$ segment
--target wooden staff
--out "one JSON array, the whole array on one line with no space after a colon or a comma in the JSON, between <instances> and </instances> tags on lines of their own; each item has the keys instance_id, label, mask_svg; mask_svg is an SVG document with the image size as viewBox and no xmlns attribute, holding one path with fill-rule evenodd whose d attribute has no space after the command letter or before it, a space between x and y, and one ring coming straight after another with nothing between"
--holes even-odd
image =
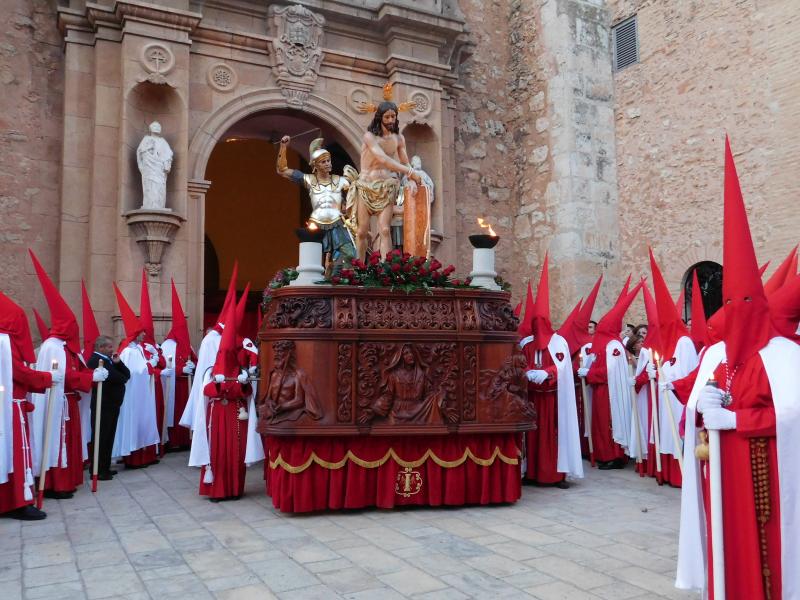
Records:
<instances>
[{"instance_id":1,"label":"wooden staff","mask_svg":"<svg viewBox=\"0 0 800 600\"><path fill-rule=\"evenodd\" d=\"M634 428L635 426L638 442L639 450L636 462L639 466L641 472L641 468L642 458L644 451L642 444L642 439L640 425L640 419L635 381L631 386L632 400L632 406L634 421ZM628 362L630 376L635 380L635 373L632 364Z\"/></svg>"},{"instance_id":2,"label":"wooden staff","mask_svg":"<svg viewBox=\"0 0 800 600\"><path fill-rule=\"evenodd\" d=\"M590 460L590 465L594 468L595 462L593 448L593 443L591 427L591 407L589 406L589 402L586 383L585 376L580 376L581 384L583 405L584 423L585 432L588 433L588 444ZM585 368L585 363L586 355L583 349L581 351L581 364L582 368Z\"/></svg>"},{"instance_id":3,"label":"wooden staff","mask_svg":"<svg viewBox=\"0 0 800 600\"><path fill-rule=\"evenodd\" d=\"M191 398L192 384L193 386L192 380L192 376L193 375L189 374L187 375L188 379L188 388L189 398ZM191 427L189 429L189 434L190 440L192 439L192 435L193 433Z\"/></svg>"},{"instance_id":4,"label":"wooden staff","mask_svg":"<svg viewBox=\"0 0 800 600\"><path fill-rule=\"evenodd\" d=\"M660 453L660 436L657 397L657 391L656 384L654 379L650 379L649 382L651 398L651 429L653 436L655 451L655 456L656 472L660 474L662 471L662 467ZM651 356L653 355L652 348L651 350Z\"/></svg>"},{"instance_id":5,"label":"wooden staff","mask_svg":"<svg viewBox=\"0 0 800 600\"><path fill-rule=\"evenodd\" d=\"M166 452L165 449L165 445L168 439L168 407L170 400L172 390L172 386L168 382L164 396L164 412L162 422L161 445L161 457L163 458ZM173 368L173 356L167 356L166 360L167 368ZM174 378L174 374L170 377Z\"/></svg>"},{"instance_id":6,"label":"wooden staff","mask_svg":"<svg viewBox=\"0 0 800 600\"><path fill-rule=\"evenodd\" d=\"M670 423L670 427L675 447L678 452L678 460L681 476L683 473L682 446L675 421L671 400L668 395L667 390L665 390L661 398L666 404ZM657 353L655 355L658 372L659 380L663 380L663 374L661 360Z\"/></svg>"},{"instance_id":7,"label":"wooden staff","mask_svg":"<svg viewBox=\"0 0 800 600\"><path fill-rule=\"evenodd\" d=\"M50 439L52 428L53 392L57 384L53 383L46 393L45 409L45 432L44 436L40 468L40 474L39 487L37 497L37 508L42 509L44 493L50 443ZM51 371L58 370L58 360L53 360L51 364Z\"/></svg>"},{"instance_id":8,"label":"wooden staff","mask_svg":"<svg viewBox=\"0 0 800 600\"><path fill-rule=\"evenodd\" d=\"M101 413L102 401L103 381L99 381L97 385L96 403L95 410L95 424L93 447L92 489L92 493L97 493L98 477L100 434ZM101 358L98 363L98 368L104 368L104 362Z\"/></svg>"},{"instance_id":9,"label":"wooden staff","mask_svg":"<svg viewBox=\"0 0 800 600\"><path fill-rule=\"evenodd\" d=\"M721 480L721 458L720 435L718 430L706 430L708 437L708 458L711 522L711 538L714 600L725 600L726 595L725 584L725 571L723 510ZM719 387L712 374L706 385Z\"/></svg>"}]
</instances>

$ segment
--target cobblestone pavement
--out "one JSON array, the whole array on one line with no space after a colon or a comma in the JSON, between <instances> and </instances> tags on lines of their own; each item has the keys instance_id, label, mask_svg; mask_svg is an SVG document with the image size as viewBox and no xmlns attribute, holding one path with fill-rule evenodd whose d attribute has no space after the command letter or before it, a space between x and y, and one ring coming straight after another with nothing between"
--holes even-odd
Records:
<instances>
[{"instance_id":1,"label":"cobblestone pavement","mask_svg":"<svg viewBox=\"0 0 800 600\"><path fill-rule=\"evenodd\" d=\"M680 490L658 487L652 479L641 479L630 470L605 472L590 470L586 479L566 490L523 487L523 498L513 506L358 511L298 516L280 514L264 493L261 464L248 470L247 496L237 502L213 504L197 495L198 471L184 466L189 455L180 452L145 470L121 471L113 482L103 482L96 496L86 486L69 501L46 501L47 520L28 524L0 518L0 599L69 598L267 599L526 598L577 600L588 599L698 598L673 589Z\"/></svg>"}]
</instances>

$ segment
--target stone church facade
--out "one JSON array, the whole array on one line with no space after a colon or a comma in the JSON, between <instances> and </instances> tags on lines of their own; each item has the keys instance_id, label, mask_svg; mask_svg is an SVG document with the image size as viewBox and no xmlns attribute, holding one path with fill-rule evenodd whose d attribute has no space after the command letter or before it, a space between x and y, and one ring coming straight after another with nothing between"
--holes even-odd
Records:
<instances>
[{"instance_id":1,"label":"stone church facade","mask_svg":"<svg viewBox=\"0 0 800 600\"><path fill-rule=\"evenodd\" d=\"M720 261L722 139L728 130L737 151L746 199L751 202L756 242L765 259L779 260L797 240L799 220L791 200L798 190L790 175L800 153L796 101L800 77L789 66L798 10L789 1L768 3L608 0L391 0L274 2L245 0L71 1L4 0L10 15L0 27L0 198L1 289L25 307L42 306L26 250L33 247L74 308L79 307L81 277L85 279L102 329L110 327L116 314L111 282L116 281L136 306L141 268L146 265L159 333L168 330L170 279L180 290L195 338L199 340L208 286L209 203L223 203L235 193L210 177L212 157L229 143L252 136L263 138L258 151L272 152L275 132L299 136L291 145L300 167L307 158L308 132L316 129L348 159L357 162L361 137L370 118L359 110L363 102L379 100L384 82L393 81L396 100L414 100L415 108L399 117L411 154L419 154L436 187L432 219L434 254L467 275L472 255L467 236L477 231L477 217L488 218L502 238L497 253L498 272L512 283L516 300L549 250L554 316L558 320L604 270L607 274L606 303L626 273L645 271L646 244L652 243L677 291L687 270L699 261ZM144 215L135 151L150 122L158 120L175 155L169 176L166 212ZM613 72L612 25L635 14L639 20L639 63ZM246 212L240 214L241 236L277 255L275 231L250 228ZM686 32L710 59L704 60L679 38Z\"/></svg>"}]
</instances>

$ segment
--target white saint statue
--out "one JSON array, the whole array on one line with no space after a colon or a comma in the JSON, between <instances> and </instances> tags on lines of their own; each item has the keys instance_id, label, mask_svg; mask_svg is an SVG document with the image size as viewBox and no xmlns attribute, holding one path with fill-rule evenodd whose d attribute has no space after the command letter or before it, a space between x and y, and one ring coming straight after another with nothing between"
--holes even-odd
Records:
<instances>
[{"instance_id":1,"label":"white saint statue","mask_svg":"<svg viewBox=\"0 0 800 600\"><path fill-rule=\"evenodd\" d=\"M144 137L137 148L137 163L142 177L143 199L142 208L164 210L166 206L166 189L167 175L170 171L173 157L173 152L167 142L161 135L161 125L157 122L152 122L149 127L149 134Z\"/></svg>"},{"instance_id":2,"label":"white saint statue","mask_svg":"<svg viewBox=\"0 0 800 600\"><path fill-rule=\"evenodd\" d=\"M422 170L422 161L419 155L414 155L410 162L412 167L420 176L422 180L422 185L427 186L430 190L429 197L429 201L433 203L434 197L434 184L432 179L429 174Z\"/></svg>"}]
</instances>

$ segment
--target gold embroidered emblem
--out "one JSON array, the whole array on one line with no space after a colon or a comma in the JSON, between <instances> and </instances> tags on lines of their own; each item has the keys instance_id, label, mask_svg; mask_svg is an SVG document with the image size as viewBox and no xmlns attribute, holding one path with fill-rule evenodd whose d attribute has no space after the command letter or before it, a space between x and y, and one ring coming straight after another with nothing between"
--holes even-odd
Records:
<instances>
[{"instance_id":1,"label":"gold embroidered emblem","mask_svg":"<svg viewBox=\"0 0 800 600\"><path fill-rule=\"evenodd\" d=\"M406 467L397 474L395 485L395 490L396 494L407 498L420 492L423 484L423 480L421 475L418 471L414 470L410 467Z\"/></svg>"}]
</instances>

